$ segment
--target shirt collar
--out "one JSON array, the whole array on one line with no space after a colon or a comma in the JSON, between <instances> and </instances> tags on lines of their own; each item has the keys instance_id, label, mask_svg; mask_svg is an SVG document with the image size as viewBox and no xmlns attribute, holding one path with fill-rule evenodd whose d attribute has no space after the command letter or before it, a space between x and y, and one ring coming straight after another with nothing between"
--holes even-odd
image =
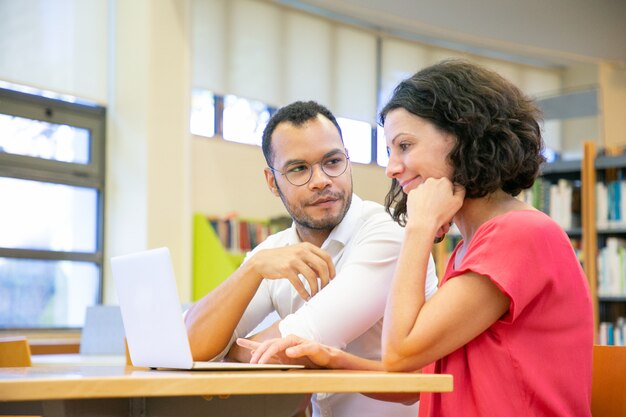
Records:
<instances>
[{"instance_id":1,"label":"shirt collar","mask_svg":"<svg viewBox=\"0 0 626 417\"><path fill-rule=\"evenodd\" d=\"M360 220L360 215L362 212L362 208L363 202L356 194L352 194L352 199L350 207L340 224L335 227L331 232L326 241L322 244L322 248L325 248L333 242L337 242L344 246L345 246L353 235L357 227Z\"/></svg>"}]
</instances>

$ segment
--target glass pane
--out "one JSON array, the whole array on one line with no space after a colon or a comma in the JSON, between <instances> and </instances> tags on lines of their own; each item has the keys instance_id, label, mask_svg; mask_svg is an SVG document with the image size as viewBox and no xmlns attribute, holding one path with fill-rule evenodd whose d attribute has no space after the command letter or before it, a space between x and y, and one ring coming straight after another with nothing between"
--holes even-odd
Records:
<instances>
[{"instance_id":1,"label":"glass pane","mask_svg":"<svg viewBox=\"0 0 626 417\"><path fill-rule=\"evenodd\" d=\"M79 128L67 125L48 123L4 114L0 114L0 151L13 154L72 163L86 164L90 162L89 148L90 144L90 133L88 129Z\"/></svg>"},{"instance_id":2,"label":"glass pane","mask_svg":"<svg viewBox=\"0 0 626 417\"><path fill-rule=\"evenodd\" d=\"M99 268L94 263L0 258L0 328L80 327L83 325L86 307L97 304L99 296Z\"/></svg>"},{"instance_id":3,"label":"glass pane","mask_svg":"<svg viewBox=\"0 0 626 417\"><path fill-rule=\"evenodd\" d=\"M262 103L257 101L248 100L231 95L225 95L224 100L223 127L223 138L226 140L240 143L253 144L261 146L263 131L270 117L270 112L269 107Z\"/></svg>"},{"instance_id":4,"label":"glass pane","mask_svg":"<svg viewBox=\"0 0 626 417\"><path fill-rule=\"evenodd\" d=\"M94 189L10 178L0 178L0 247L59 251L96 252L97 242L98 191Z\"/></svg>"},{"instance_id":5,"label":"glass pane","mask_svg":"<svg viewBox=\"0 0 626 417\"><path fill-rule=\"evenodd\" d=\"M341 128L345 146L348 150L349 155L352 162L368 164L371 162L371 124L364 122L340 117L336 119Z\"/></svg>"},{"instance_id":6,"label":"glass pane","mask_svg":"<svg viewBox=\"0 0 626 417\"><path fill-rule=\"evenodd\" d=\"M192 103L190 125L190 130L192 134L201 136L210 137L215 136L215 103L213 93L207 90L199 89L193 89L192 94Z\"/></svg>"},{"instance_id":7,"label":"glass pane","mask_svg":"<svg viewBox=\"0 0 626 417\"><path fill-rule=\"evenodd\" d=\"M389 159L387 150L386 139L384 133L384 128L379 125L378 124L376 132L377 137L376 142L377 140L377 164L381 166L386 167L388 163Z\"/></svg>"}]
</instances>

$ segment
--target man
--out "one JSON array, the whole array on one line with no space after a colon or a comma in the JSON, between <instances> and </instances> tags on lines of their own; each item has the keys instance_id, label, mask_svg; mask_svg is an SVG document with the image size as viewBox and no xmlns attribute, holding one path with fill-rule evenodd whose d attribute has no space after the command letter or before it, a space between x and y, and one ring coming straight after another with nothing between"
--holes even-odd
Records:
<instances>
[{"instance_id":1,"label":"man","mask_svg":"<svg viewBox=\"0 0 626 417\"><path fill-rule=\"evenodd\" d=\"M338 123L328 109L314 102L296 102L281 109L272 116L263 134L263 150L268 166L264 171L267 184L271 192L280 198L293 219L292 227L269 237L249 254L241 267L214 290L196 303L185 315L193 355L195 360L217 360L223 358L245 362L250 360L250 352L234 343L237 337L246 337L258 341L294 334L345 350L370 359L380 359L382 318L388 292L401 244L403 232L379 204L362 200L352 193L351 168ZM316 394L313 398L314 416L416 416L417 407L375 400L359 394ZM273 310L282 318L260 333L248 335ZM434 264L431 258L426 294L429 298L436 290L437 281Z\"/></svg>"}]
</instances>

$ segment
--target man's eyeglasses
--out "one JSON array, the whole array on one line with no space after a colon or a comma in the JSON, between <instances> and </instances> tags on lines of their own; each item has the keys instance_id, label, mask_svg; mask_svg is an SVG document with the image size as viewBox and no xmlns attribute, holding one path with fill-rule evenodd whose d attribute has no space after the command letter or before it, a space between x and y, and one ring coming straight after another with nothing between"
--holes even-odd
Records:
<instances>
[{"instance_id":1,"label":"man's eyeglasses","mask_svg":"<svg viewBox=\"0 0 626 417\"><path fill-rule=\"evenodd\" d=\"M285 167L284 171L280 171L270 166L269 168L274 172L280 173L282 175L294 186L302 186L306 184L311 180L313 172L313 165L320 164L320 166L325 175L329 177L337 177L342 175L347 169L349 157L345 154L341 153L337 153L327 157L314 164L310 164L305 162L298 162L290 164Z\"/></svg>"}]
</instances>

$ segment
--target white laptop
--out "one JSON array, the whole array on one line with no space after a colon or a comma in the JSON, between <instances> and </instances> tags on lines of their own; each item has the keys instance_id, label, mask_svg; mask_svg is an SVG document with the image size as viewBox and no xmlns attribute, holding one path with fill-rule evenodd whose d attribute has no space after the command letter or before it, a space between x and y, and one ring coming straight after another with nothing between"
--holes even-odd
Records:
<instances>
[{"instance_id":1,"label":"white laptop","mask_svg":"<svg viewBox=\"0 0 626 417\"><path fill-rule=\"evenodd\" d=\"M303 368L299 365L267 364L255 364L232 362L193 362L192 356L177 290L169 251L166 247L111 258L112 272L116 287L130 356L134 366L171 369L226 370L275 369Z\"/></svg>"}]
</instances>

